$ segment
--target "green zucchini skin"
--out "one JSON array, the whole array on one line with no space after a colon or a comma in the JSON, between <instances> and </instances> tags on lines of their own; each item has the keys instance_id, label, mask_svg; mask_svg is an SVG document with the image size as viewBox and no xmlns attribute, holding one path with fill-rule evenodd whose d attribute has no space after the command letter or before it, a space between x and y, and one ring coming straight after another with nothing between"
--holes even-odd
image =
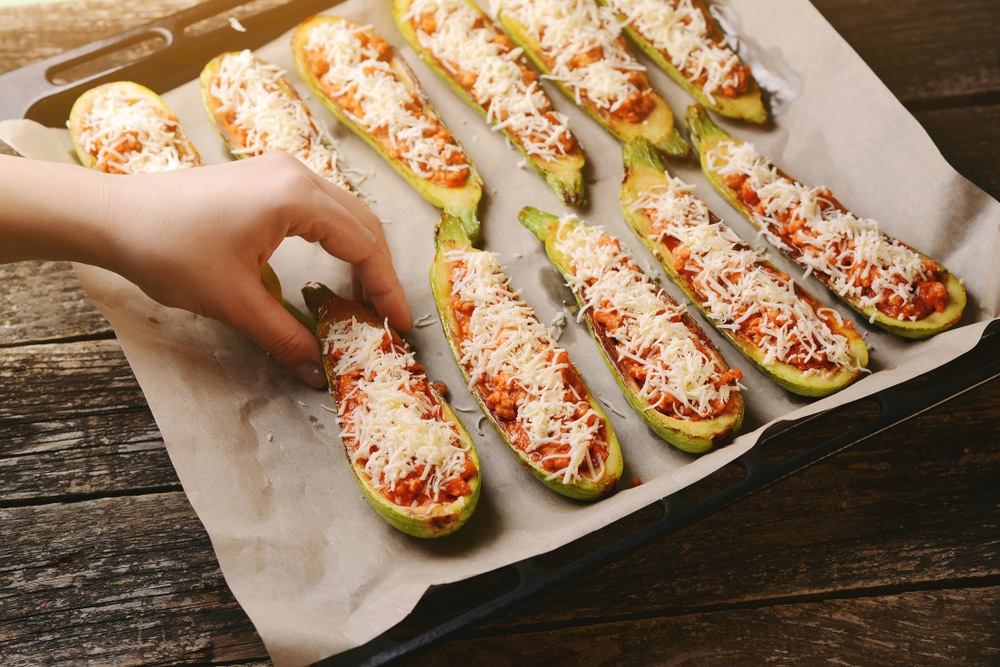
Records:
<instances>
[{"instance_id":1,"label":"green zucchini skin","mask_svg":"<svg viewBox=\"0 0 1000 667\"><path fill-rule=\"evenodd\" d=\"M644 212L636 210L633 205L646 190L667 184L667 165L649 143L641 139L628 143L623 149L624 176L621 189L621 202L624 218L640 240L674 282L726 339L749 359L766 375L783 388L795 394L808 397L822 397L833 393L849 385L860 377L868 363L868 349L863 339L853 327L845 325L833 328L847 339L851 356L855 360L854 368L844 368L836 373L823 376L807 375L797 368L779 360L767 361L767 352L748 338L737 334L728 328L717 327L689 280L675 269L673 257L668 247L651 237L652 222ZM794 287L797 297L815 310L825 307L818 299L796 282ZM758 261L762 268L780 273L774 265L762 258ZM710 213L713 221L718 219Z\"/></svg>"},{"instance_id":2,"label":"green zucchini skin","mask_svg":"<svg viewBox=\"0 0 1000 667\"><path fill-rule=\"evenodd\" d=\"M519 137L503 127L502 132L518 149L537 173L543 177L549 186L566 206L581 207L586 205L586 188L583 172L586 160L583 150L577 145L575 151L555 160L544 160L537 156L528 154ZM481 115L485 120L488 111L457 80L453 73L442 65L438 59L420 44L413 22L402 19L412 6L412 0L393 0L393 15L401 33L413 50L454 92ZM482 15L483 19L492 25L492 20L475 5L467 0L468 5ZM497 28L498 35L504 34Z\"/></svg>"},{"instance_id":3,"label":"green zucchini skin","mask_svg":"<svg viewBox=\"0 0 1000 667\"><path fill-rule=\"evenodd\" d=\"M468 235L476 244L480 239L481 226L478 216L478 207L482 197L483 181L472 160L467 157L470 170L469 178L462 187L446 187L431 181L418 174L401 160L395 159L379 141L350 118L325 92L320 78L310 65L306 49L309 32L312 28L324 22L351 22L346 18L324 15L316 15L305 20L296 27L292 37L292 53L296 69L299 75L316 98L343 124L375 150L417 193L434 206L460 219ZM422 94L419 82L407 64L394 53L389 63L401 82L425 101L424 111L434 118L441 118Z\"/></svg>"},{"instance_id":4,"label":"green zucchini skin","mask_svg":"<svg viewBox=\"0 0 1000 667\"><path fill-rule=\"evenodd\" d=\"M602 333L602 328L594 321L591 310L586 308L581 294L573 292L582 311L590 333L601 352L606 364L627 400L658 436L684 452L696 454L705 453L727 442L741 427L744 415L744 399L738 391L726 411L709 419L692 420L673 417L658 410L639 394L639 385L621 366L612 340ZM566 257L559 252L556 243L563 223L558 217L531 207L524 207L519 214L519 221L542 242L553 266L568 280L573 272ZM694 321L685 314L683 322L701 341L723 370L728 370L726 362Z\"/></svg>"},{"instance_id":5,"label":"green zucchini skin","mask_svg":"<svg viewBox=\"0 0 1000 667\"><path fill-rule=\"evenodd\" d=\"M591 104L581 102L580 107L611 134L623 143L639 136L647 138L660 150L670 157L686 160L691 154L691 148L676 126L674 115L668 104L659 94L651 90L655 106L649 116L640 123L628 123L604 113ZM547 75L552 73L552 64L544 54L540 44L531 37L525 27L501 9L497 14L497 18L513 41L524 49L525 53L538 70ZM556 79L552 82L571 100L576 101L574 93L564 84Z\"/></svg>"},{"instance_id":6,"label":"green zucchini skin","mask_svg":"<svg viewBox=\"0 0 1000 667\"><path fill-rule=\"evenodd\" d=\"M943 312L935 312L918 321L901 321L884 314L875 307L863 305L849 295L838 293L819 272L813 274L825 283L833 294L869 322L891 333L906 338L918 339L927 338L949 329L958 323L962 316L967 300L967 294L960 280L938 262L911 247L910 249L926 261L934 262L942 273L947 294L947 305ZM699 156L703 172L715 190L752 224L760 229L751 209L739 199L736 192L727 186L711 168L706 155L724 142L744 143L731 136L714 122L701 104L690 105L685 115L685 120L694 147ZM796 180L780 169L778 173L791 180Z\"/></svg>"},{"instance_id":7,"label":"green zucchini skin","mask_svg":"<svg viewBox=\"0 0 1000 667\"><path fill-rule=\"evenodd\" d=\"M593 501L612 494L622 473L623 459L618 439L597 400L587 390L587 398L591 406L604 422L608 445L608 456L603 477L597 481L582 480L571 483L565 483L558 479L547 479L548 473L513 444L511 434L496 413L488 407L485 397L477 386L472 386L472 393L483 412L496 429L510 450L530 473L547 487L559 494L575 500ZM431 290L446 339L466 382L470 382L470 376L460 361L462 357L458 321L450 305L451 297L450 267L444 256L452 249L470 250L474 249L459 220L452 216L444 214L437 228L435 241L436 252L430 271ZM587 388L574 368L580 387Z\"/></svg>"},{"instance_id":8,"label":"green zucchini skin","mask_svg":"<svg viewBox=\"0 0 1000 667\"><path fill-rule=\"evenodd\" d=\"M765 124L769 118L768 110L763 102L760 88L756 80L751 77L747 91L737 97L727 97L720 94L711 99L703 92L702 87L693 83L677 69L663 50L657 47L622 16L618 14L625 32L636 45L667 74L696 100L703 105L723 116L759 124ZM721 34L721 28L709 12L701 0L692 0L692 4L702 11L709 25ZM603 5L608 6L607 0L599 0Z\"/></svg>"},{"instance_id":9,"label":"green zucchini skin","mask_svg":"<svg viewBox=\"0 0 1000 667\"><path fill-rule=\"evenodd\" d=\"M350 466L356 482L369 504L387 523L403 533L422 539L440 538L454 533L470 519L477 505L482 483L481 465L473 440L447 401L431 387L431 394L440 405L445 418L456 426L461 437L468 446L469 457L476 469L476 475L468 480L471 492L463 498L450 503L416 507L403 506L392 503L373 487L369 478L358 465ZM310 283L303 287L302 293L310 312L318 322L316 336L322 346L331 325L336 321L353 318L380 328L385 326L381 319L367 307L356 301L340 298L322 283ZM323 363L333 401L339 406L338 383L334 361L324 353Z\"/></svg>"}]
</instances>

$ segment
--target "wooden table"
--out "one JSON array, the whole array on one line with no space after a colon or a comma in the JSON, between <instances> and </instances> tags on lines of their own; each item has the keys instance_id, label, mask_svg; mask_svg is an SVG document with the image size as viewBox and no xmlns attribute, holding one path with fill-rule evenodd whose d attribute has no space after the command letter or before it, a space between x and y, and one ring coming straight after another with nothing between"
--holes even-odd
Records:
<instances>
[{"instance_id":1,"label":"wooden table","mask_svg":"<svg viewBox=\"0 0 1000 667\"><path fill-rule=\"evenodd\" d=\"M470 627L406 661L410 664L642 665L647 664L1000 664L1000 381L993 379L652 544ZM156 425L110 327L88 301L68 264L33 262L0 267L0 664L266 664L264 646L224 583L207 537L176 479ZM997 198L1000 187L1000 4L992 0L813 0L815 4L921 122L956 169ZM0 7L0 73L198 4L197 0L80 0L46 7ZM469 599L483 600L506 583L496 575L426 599L395 634L401 636L440 621ZM957 363L910 383L905 396L932 390L1000 356L996 339ZM821 421L774 446L787 452L839 432L845 421L871 415L869 404ZM580 553L641 523L643 513L564 551ZM702 486L722 485L735 473L725 469Z\"/></svg>"}]
</instances>

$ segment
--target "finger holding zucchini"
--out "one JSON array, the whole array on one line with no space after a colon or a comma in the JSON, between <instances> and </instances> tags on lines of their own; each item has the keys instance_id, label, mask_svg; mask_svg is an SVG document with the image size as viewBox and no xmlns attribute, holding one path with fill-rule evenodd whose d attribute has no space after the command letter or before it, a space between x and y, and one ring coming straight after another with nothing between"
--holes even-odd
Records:
<instances>
[{"instance_id":1,"label":"finger holding zucchini","mask_svg":"<svg viewBox=\"0 0 1000 667\"><path fill-rule=\"evenodd\" d=\"M511 451L534 476L555 492L576 500L594 500L613 493L623 467L619 443L611 425L564 349L559 348L546 327L537 320L533 310L515 293L493 254L473 247L458 219L444 214L436 232L436 252L430 274L433 297L451 350L480 407L501 435Z\"/></svg>"},{"instance_id":2,"label":"finger holding zucchini","mask_svg":"<svg viewBox=\"0 0 1000 667\"><path fill-rule=\"evenodd\" d=\"M845 320L768 261L709 210L706 204L694 195L694 188L669 174L665 163L649 143L638 139L624 146L623 157L625 175L621 189L621 203L625 220L674 281L716 329L776 383L795 394L812 397L825 396L843 388L866 372L868 348L850 320Z\"/></svg>"},{"instance_id":3,"label":"finger holding zucchini","mask_svg":"<svg viewBox=\"0 0 1000 667\"><path fill-rule=\"evenodd\" d=\"M519 219L544 245L547 255L572 290L580 307L580 314L627 399L656 434L682 451L701 454L728 441L741 426L745 407L739 383L741 371L730 369L717 349L679 305L641 270L630 253L600 227L588 225L573 216L558 217L527 206L519 214Z\"/></svg>"},{"instance_id":4,"label":"finger holding zucchini","mask_svg":"<svg viewBox=\"0 0 1000 667\"><path fill-rule=\"evenodd\" d=\"M961 318L967 299L964 287L942 264L881 231L876 221L859 217L845 208L826 187L811 187L797 181L756 151L751 144L735 139L714 123L702 105L692 105L687 111L686 122L706 177L715 189L747 219L761 231L766 240L826 285L835 295L877 327L906 338L926 338L954 326Z\"/></svg>"},{"instance_id":5,"label":"finger holding zucchini","mask_svg":"<svg viewBox=\"0 0 1000 667\"><path fill-rule=\"evenodd\" d=\"M437 538L454 533L468 521L475 509L481 489L480 462L472 439L448 403L432 386L407 343L371 310L359 302L339 297L323 284L310 283L302 291L309 310L319 323L316 334L323 351L323 363L341 431L341 438L354 478L369 503L386 522L402 532L420 538Z\"/></svg>"},{"instance_id":6,"label":"finger holding zucchini","mask_svg":"<svg viewBox=\"0 0 1000 667\"><path fill-rule=\"evenodd\" d=\"M485 118L493 130L502 132L567 206L583 206L587 199L582 171L585 161L584 153L569 127L568 119L556 110L538 81L538 75L523 62L523 56L498 26L470 0L393 0L393 14L402 34L417 54L462 98Z\"/></svg>"},{"instance_id":7,"label":"finger holding zucchini","mask_svg":"<svg viewBox=\"0 0 1000 667\"><path fill-rule=\"evenodd\" d=\"M483 184L475 165L447 128L421 88L413 72L388 43L368 26L363 26L343 17L316 15L300 23L292 35L292 52L297 71L313 93L339 120L372 147L423 197L434 206L461 219L471 239L477 240L480 232L478 210Z\"/></svg>"}]
</instances>

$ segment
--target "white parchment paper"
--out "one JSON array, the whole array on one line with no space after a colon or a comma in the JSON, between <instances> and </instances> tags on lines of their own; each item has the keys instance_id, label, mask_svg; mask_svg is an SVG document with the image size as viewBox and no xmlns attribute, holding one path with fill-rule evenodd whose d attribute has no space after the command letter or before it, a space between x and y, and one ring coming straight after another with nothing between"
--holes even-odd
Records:
<instances>
[{"instance_id":1,"label":"white parchment paper","mask_svg":"<svg viewBox=\"0 0 1000 667\"><path fill-rule=\"evenodd\" d=\"M849 209L880 221L884 230L941 261L963 279L971 298L960 327L927 341L905 341L857 322L870 347L872 374L834 397L816 401L797 398L777 388L710 329L730 364L743 370L748 414L743 432L732 444L700 457L687 456L662 442L631 412L583 327L570 316L561 340L606 408L622 443L626 467L619 493L594 505L579 504L551 493L522 470L494 432L487 429L447 347L431 301L428 276L438 212L417 195L363 143L337 124L294 75L288 35L259 50L261 56L286 68L320 119L328 123L350 165L367 175L361 188L382 220L418 326L408 337L431 378L451 387L451 401L474 436L483 463L484 489L476 515L460 532L444 540L420 541L395 532L378 518L356 489L343 454L328 394L306 388L237 333L217 323L155 304L124 279L92 267L76 267L87 292L113 325L154 414L183 487L208 532L229 586L256 626L276 665L302 665L365 643L405 617L430 585L459 580L550 550L627 515L708 475L751 448L767 426L830 408L923 373L974 347L987 323L1000 315L1000 205L948 167L926 133L806 0L731 0L715 4L770 95L776 115L765 128L718 121L807 183L827 185ZM533 235L517 223L516 212L527 204L555 213L570 213L513 149L425 67L405 45L392 21L388 4L349 0L329 10L375 27L412 65L427 93L483 174L487 190L481 207L484 247L498 253L514 284L546 323L565 313L569 297ZM652 269L656 265L622 220L617 199L622 172L620 144L550 87L555 106L566 113L587 154L590 205L578 214L587 222L604 225ZM290 238L271 259L288 297L301 306L299 287L316 279L349 294L348 268L305 242ZM196 81L163 93L207 163L231 160L200 105ZM0 136L27 157L73 162L67 133L22 120L0 123ZM714 193L693 163L673 165L672 173L696 185L710 207L749 240L756 233ZM650 77L680 118L691 99L652 65ZM814 279L802 282L826 303L851 316ZM773 258L795 277L803 273L780 257Z\"/></svg>"}]
</instances>

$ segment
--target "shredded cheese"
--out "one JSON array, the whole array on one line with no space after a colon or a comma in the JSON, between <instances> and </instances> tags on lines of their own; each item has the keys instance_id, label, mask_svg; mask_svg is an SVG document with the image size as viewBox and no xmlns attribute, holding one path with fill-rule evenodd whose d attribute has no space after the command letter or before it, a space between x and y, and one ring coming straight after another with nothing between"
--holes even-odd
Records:
<instances>
[{"instance_id":1,"label":"shredded cheese","mask_svg":"<svg viewBox=\"0 0 1000 667\"><path fill-rule=\"evenodd\" d=\"M80 122L78 141L83 150L96 159L95 169L115 174L133 174L175 170L202 165L200 158L191 148L188 139L176 117L155 103L144 89L132 90L122 86L114 85L100 88Z\"/></svg>"},{"instance_id":2,"label":"shredded cheese","mask_svg":"<svg viewBox=\"0 0 1000 667\"><path fill-rule=\"evenodd\" d=\"M344 114L363 131L380 141L387 151L421 177L450 186L459 186L467 180L471 172L468 158L433 110L421 91L407 87L397 74L390 61L390 47L385 41L375 35L370 26L360 26L344 19L315 22L308 31L305 49L323 85Z\"/></svg>"},{"instance_id":3,"label":"shredded cheese","mask_svg":"<svg viewBox=\"0 0 1000 667\"><path fill-rule=\"evenodd\" d=\"M257 57L249 50L225 54L218 60L218 68L211 80L209 93L218 105L215 113L225 118L231 126L231 134L239 145L231 147L234 154L242 156L257 155L268 152L286 152L293 155L319 175L347 190L351 190L352 186L344 175L334 139L318 126L308 108L285 77L284 70Z\"/></svg>"},{"instance_id":4,"label":"shredded cheese","mask_svg":"<svg viewBox=\"0 0 1000 667\"><path fill-rule=\"evenodd\" d=\"M634 374L640 387L639 395L648 403L650 410L658 409L672 416L704 418L719 412L739 389L736 376L722 377L726 370L707 349L706 342L682 320L684 309L643 273L631 255L601 227L581 224L574 215L560 220L554 247L567 261L571 269L567 283L581 298L584 305L577 318L581 320L588 311L604 326L616 349L619 362L626 360L640 369Z\"/></svg>"},{"instance_id":5,"label":"shredded cheese","mask_svg":"<svg viewBox=\"0 0 1000 667\"><path fill-rule=\"evenodd\" d=\"M540 46L544 60L551 64L549 78L560 82L573 94L578 105L586 99L598 109L614 115L619 112L641 116L648 115L648 109L643 113L635 109L637 99L650 93L644 67L631 52L621 34L621 26L610 9L592 0L491 0L491 10L515 20L526 32L529 39Z\"/></svg>"},{"instance_id":6,"label":"shredded cheese","mask_svg":"<svg viewBox=\"0 0 1000 667\"><path fill-rule=\"evenodd\" d=\"M748 201L755 222L770 243L785 252L806 269L806 276L814 273L839 295L857 303L862 308L874 308L898 319L919 319L911 312L924 312L919 306L922 284L938 281L935 263L927 261L907 246L881 232L876 221L859 217L844 209L825 187L809 187L784 176L749 143L724 141L706 153L707 165L727 183L740 185L739 193L751 190L757 201Z\"/></svg>"},{"instance_id":7,"label":"shredded cheese","mask_svg":"<svg viewBox=\"0 0 1000 667\"><path fill-rule=\"evenodd\" d=\"M388 327L382 328L350 318L333 323L324 337L324 353L335 358L334 370L338 377L352 379L338 400L338 421L351 463L361 468L373 486L385 495L398 491L397 486L416 477L421 481L426 494L435 503L446 497L447 481L461 478L466 469L470 446L453 423L443 418L442 406L426 390L427 380L406 344L390 344L393 338Z\"/></svg>"},{"instance_id":8,"label":"shredded cheese","mask_svg":"<svg viewBox=\"0 0 1000 667\"><path fill-rule=\"evenodd\" d=\"M699 84L701 90L711 102L718 93L725 95L746 90L747 74L746 67L730 47L713 39L711 26L704 12L690 0L603 0L629 26L667 57L671 64L691 82Z\"/></svg>"},{"instance_id":9,"label":"shredded cheese","mask_svg":"<svg viewBox=\"0 0 1000 667\"><path fill-rule=\"evenodd\" d=\"M805 375L835 373L843 369L857 370L861 366L851 353L848 338L832 329L828 321L844 324L835 310L823 308L821 313L797 296L794 283L789 276L773 271L758 254L721 221L711 216L705 203L693 194L694 187L672 176L666 184L647 189L632 203L632 209L644 212L653 224L647 238L670 248L675 270L689 281L706 313L720 329L751 338L766 353L762 363L782 362L804 370Z\"/></svg>"},{"instance_id":10,"label":"shredded cheese","mask_svg":"<svg viewBox=\"0 0 1000 667\"><path fill-rule=\"evenodd\" d=\"M443 257L451 269L451 299L470 310L459 344L461 365L469 378L470 387L491 393L500 410L509 412L509 420L520 435L512 439L512 443L550 472L547 478L569 483L583 479L597 480L603 477L605 458L594 450L607 450L606 421L566 377L573 372L567 353L557 345L546 327L537 320L533 310L511 288L494 255L483 250L450 250Z\"/></svg>"},{"instance_id":11,"label":"shredded cheese","mask_svg":"<svg viewBox=\"0 0 1000 667\"><path fill-rule=\"evenodd\" d=\"M577 147L569 128L567 117L553 109L551 102L534 75L522 62L523 50L514 47L492 21L479 9L465 0L413 0L400 21L412 23L419 43L468 93L481 107L493 129L505 131L516 140L527 154L550 162L566 156Z\"/></svg>"}]
</instances>

